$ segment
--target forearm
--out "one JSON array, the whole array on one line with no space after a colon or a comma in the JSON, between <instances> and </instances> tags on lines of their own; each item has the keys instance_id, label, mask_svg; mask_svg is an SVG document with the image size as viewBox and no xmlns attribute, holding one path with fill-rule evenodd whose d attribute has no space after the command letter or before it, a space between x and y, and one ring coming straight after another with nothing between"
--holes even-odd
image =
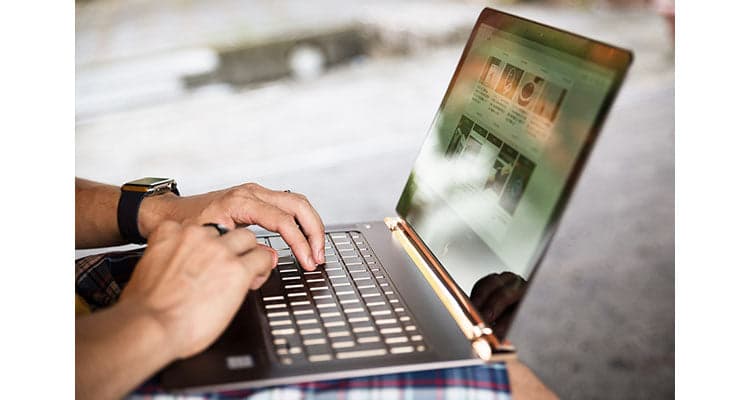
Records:
<instances>
[{"instance_id":1,"label":"forearm","mask_svg":"<svg viewBox=\"0 0 750 400\"><path fill-rule=\"evenodd\" d=\"M76 223L75 230L76 248L90 248L112 246L126 243L120 235L117 218L117 209L120 196L120 188L113 186L76 178ZM144 238L162 220L169 218L171 200L177 197L170 193L154 197L145 198L141 204L138 217L139 229Z\"/></svg>"},{"instance_id":2,"label":"forearm","mask_svg":"<svg viewBox=\"0 0 750 400\"><path fill-rule=\"evenodd\" d=\"M161 326L157 321L127 302L121 302L111 308L76 319L76 378L76 398L87 399L113 399L122 397L172 360L171 351Z\"/></svg>"}]
</instances>

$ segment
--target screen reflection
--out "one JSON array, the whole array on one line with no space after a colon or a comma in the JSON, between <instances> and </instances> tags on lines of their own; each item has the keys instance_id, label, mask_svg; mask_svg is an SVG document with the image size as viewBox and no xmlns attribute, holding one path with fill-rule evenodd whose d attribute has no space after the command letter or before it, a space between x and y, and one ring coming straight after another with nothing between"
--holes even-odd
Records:
<instances>
[{"instance_id":1,"label":"screen reflection","mask_svg":"<svg viewBox=\"0 0 750 400\"><path fill-rule=\"evenodd\" d=\"M481 23L435 119L397 206L398 214L408 222L488 322L503 333L518 302L523 295L557 203L616 77L615 71L513 34L512 23L501 30Z\"/></svg>"}]
</instances>

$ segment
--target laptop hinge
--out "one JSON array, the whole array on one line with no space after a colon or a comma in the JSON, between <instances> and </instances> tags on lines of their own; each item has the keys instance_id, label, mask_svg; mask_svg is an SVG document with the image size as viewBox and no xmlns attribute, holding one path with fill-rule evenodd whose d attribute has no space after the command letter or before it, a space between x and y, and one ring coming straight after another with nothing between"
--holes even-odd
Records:
<instances>
[{"instance_id":1,"label":"laptop hinge","mask_svg":"<svg viewBox=\"0 0 750 400\"><path fill-rule=\"evenodd\" d=\"M473 348L479 357L486 361L495 360L498 353L511 353L515 350L508 341L500 342L493 333L491 328L486 326L476 309L470 304L457 286L448 277L447 272L427 248L408 223L399 217L386 217L384 222L416 265L464 334L472 343Z\"/></svg>"}]
</instances>

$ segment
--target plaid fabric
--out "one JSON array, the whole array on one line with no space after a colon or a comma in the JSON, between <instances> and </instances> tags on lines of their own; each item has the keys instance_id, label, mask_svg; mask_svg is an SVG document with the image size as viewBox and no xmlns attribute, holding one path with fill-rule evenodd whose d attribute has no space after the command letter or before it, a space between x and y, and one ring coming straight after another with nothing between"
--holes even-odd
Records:
<instances>
[{"instance_id":1,"label":"plaid fabric","mask_svg":"<svg viewBox=\"0 0 750 400\"><path fill-rule=\"evenodd\" d=\"M108 253L84 257L75 261L76 270L75 285L76 295L86 303L91 311L101 308L105 308L115 303L119 297L122 290L129 279L136 264L144 253L145 247L132 250Z\"/></svg>"},{"instance_id":2,"label":"plaid fabric","mask_svg":"<svg viewBox=\"0 0 750 400\"><path fill-rule=\"evenodd\" d=\"M333 380L228 392L173 396L160 391L153 383L146 384L128 397L132 400L165 399L205 399L209 400L232 399L264 400L287 399L344 400L377 400L381 399L426 400L440 399L445 400L507 400L511 398L507 372L504 363L486 365L374 376Z\"/></svg>"},{"instance_id":3,"label":"plaid fabric","mask_svg":"<svg viewBox=\"0 0 750 400\"><path fill-rule=\"evenodd\" d=\"M159 389L157 377L152 379L133 392L128 399L169 399L173 398L192 399L250 399L254 400L275 399L358 400L395 398L406 400L436 399L453 400L510 400L510 388L505 363L434 370L314 382L239 391L174 396ZM84 300L91 310L108 307L116 302L122 290L129 279L136 264L142 255L144 248L89 256L76 260L76 295Z\"/></svg>"}]
</instances>

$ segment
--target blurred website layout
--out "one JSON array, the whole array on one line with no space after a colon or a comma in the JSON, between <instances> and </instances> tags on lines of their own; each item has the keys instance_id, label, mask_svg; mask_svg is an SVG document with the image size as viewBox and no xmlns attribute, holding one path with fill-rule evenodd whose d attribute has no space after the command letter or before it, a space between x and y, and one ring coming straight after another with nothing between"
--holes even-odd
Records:
<instances>
[{"instance_id":1,"label":"blurred website layout","mask_svg":"<svg viewBox=\"0 0 750 400\"><path fill-rule=\"evenodd\" d=\"M588 135L614 75L590 62L559 53L508 33L485 26L478 31L453 88L435 122L434 129L417 161L411 181L414 205L421 208L415 216L417 226L431 248L447 248L461 241L445 229L447 220L453 232L473 231L504 264L526 278L529 261L541 238L576 159Z\"/></svg>"}]
</instances>

